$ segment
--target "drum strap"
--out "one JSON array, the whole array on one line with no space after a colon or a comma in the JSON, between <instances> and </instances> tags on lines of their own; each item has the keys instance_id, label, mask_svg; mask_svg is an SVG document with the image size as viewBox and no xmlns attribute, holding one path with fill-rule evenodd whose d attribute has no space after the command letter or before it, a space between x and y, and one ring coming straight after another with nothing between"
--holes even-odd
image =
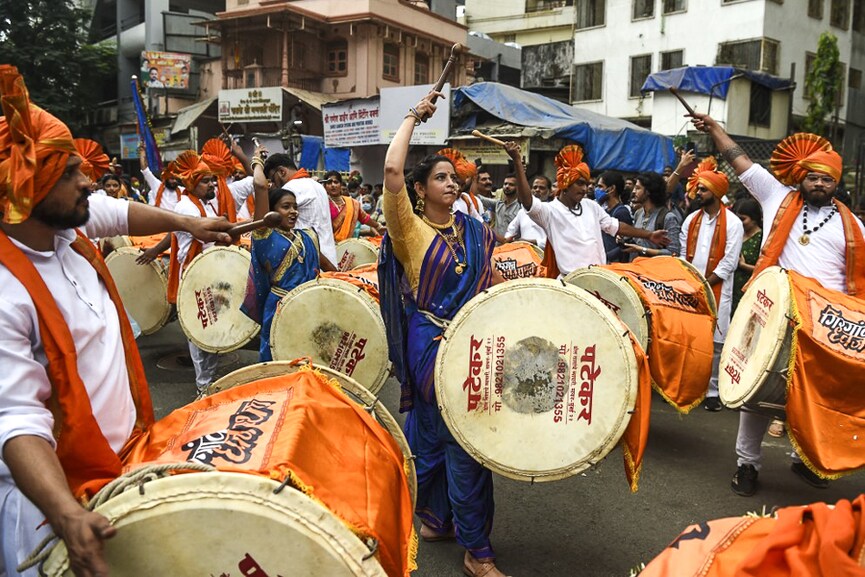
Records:
<instances>
[{"instance_id":1,"label":"drum strap","mask_svg":"<svg viewBox=\"0 0 865 577\"><path fill-rule=\"evenodd\" d=\"M451 322L450 320L443 319L437 316L426 310L418 309L417 312L421 314L427 318L431 323L445 331Z\"/></svg>"}]
</instances>

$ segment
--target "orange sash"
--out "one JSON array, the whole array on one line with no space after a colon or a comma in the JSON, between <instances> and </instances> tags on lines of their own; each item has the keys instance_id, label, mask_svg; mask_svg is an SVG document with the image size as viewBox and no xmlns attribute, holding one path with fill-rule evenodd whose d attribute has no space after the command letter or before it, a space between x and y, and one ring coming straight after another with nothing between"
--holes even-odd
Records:
<instances>
[{"instance_id":1,"label":"orange sash","mask_svg":"<svg viewBox=\"0 0 865 577\"><path fill-rule=\"evenodd\" d=\"M175 234L171 233L171 243L168 276L167 299L169 303L176 304L180 278L182 272L178 260L179 245ZM203 251L203 243L193 237L182 267L184 271L191 261ZM202 218L206 217L206 212L204 206L199 199L188 193L184 193L198 209Z\"/></svg>"},{"instance_id":2,"label":"orange sash","mask_svg":"<svg viewBox=\"0 0 865 577\"><path fill-rule=\"evenodd\" d=\"M218 216L224 216L232 223L237 222L236 204L225 177L218 176L217 198L218 202Z\"/></svg>"},{"instance_id":3,"label":"orange sash","mask_svg":"<svg viewBox=\"0 0 865 577\"><path fill-rule=\"evenodd\" d=\"M794 306L794 340L787 391L787 415L791 440L800 451L803 461L816 472L824 476L833 477L865 466L865 386L865 336L862 328L865 324L865 301L823 287L816 281L789 270Z\"/></svg>"},{"instance_id":4,"label":"orange sash","mask_svg":"<svg viewBox=\"0 0 865 577\"><path fill-rule=\"evenodd\" d=\"M711 242L710 252L704 275L708 279L724 256L725 252L726 240L727 208L722 205L718 217ZM688 231L687 240L686 255L688 262L693 262L701 224L705 211L701 210L692 221ZM723 281L712 286L716 304L720 305Z\"/></svg>"},{"instance_id":5,"label":"orange sash","mask_svg":"<svg viewBox=\"0 0 865 577\"><path fill-rule=\"evenodd\" d=\"M90 496L121 473L121 460L128 448L153 422L152 406L143 367L128 318L115 285L101 256L89 240L79 232L71 247L93 266L117 310L124 348L130 388L136 409L135 427L120 456L114 453L104 436L93 414L86 388L78 372L76 345L69 328L44 280L28 258L0 230L0 261L24 286L32 298L36 310L43 347L48 361L46 372L52 386L49 408L54 416L54 434L57 441L57 454L73 494L77 497Z\"/></svg>"},{"instance_id":6,"label":"orange sash","mask_svg":"<svg viewBox=\"0 0 865 577\"><path fill-rule=\"evenodd\" d=\"M154 206L161 208L161 203L162 197L166 188L164 182L161 182L156 194L155 203L154 201ZM178 201L180 200L180 195L179 191L175 188L174 192Z\"/></svg>"},{"instance_id":7,"label":"orange sash","mask_svg":"<svg viewBox=\"0 0 865 577\"><path fill-rule=\"evenodd\" d=\"M322 503L363 539L372 537L379 545L376 555L389 576L408 576L414 565L413 513L403 454L390 434L366 411L343 394L337 385L310 369L294 373L261 380L226 390L178 409L152 426L147 435L140 438L124 464L130 469L145 464L190 461L205 463L224 471L247 473L282 480Z\"/></svg>"},{"instance_id":8,"label":"orange sash","mask_svg":"<svg viewBox=\"0 0 865 577\"><path fill-rule=\"evenodd\" d=\"M777 213L751 277L753 279L770 266L776 265L794 225L796 219L804 204L804 200L798 191L792 190L783 200ZM841 217L845 234L846 250L845 259L846 265L847 291L849 295L861 298L865 297L865 256L861 256L865 250L865 240L856 222L856 216L845 206L837 200L833 200ZM749 283L742 290L747 290Z\"/></svg>"},{"instance_id":9,"label":"orange sash","mask_svg":"<svg viewBox=\"0 0 865 577\"><path fill-rule=\"evenodd\" d=\"M544 255L541 264L546 270L546 278L557 279L560 273L556 260L555 252L552 246L551 240L548 236L544 251Z\"/></svg>"},{"instance_id":10,"label":"orange sash","mask_svg":"<svg viewBox=\"0 0 865 577\"><path fill-rule=\"evenodd\" d=\"M715 316L710 309L703 285L689 272L678 257L639 258L631 263L615 263L604 266L623 275L639 295L644 307L651 311L649 348L647 352L654 387L666 400L680 411L686 413L699 404L706 394L711 373Z\"/></svg>"},{"instance_id":11,"label":"orange sash","mask_svg":"<svg viewBox=\"0 0 865 577\"><path fill-rule=\"evenodd\" d=\"M355 227L361 209L359 203L354 199L350 197L343 197L344 203L343 207L336 219L332 222L335 242L339 242L347 239L353 237Z\"/></svg>"}]
</instances>

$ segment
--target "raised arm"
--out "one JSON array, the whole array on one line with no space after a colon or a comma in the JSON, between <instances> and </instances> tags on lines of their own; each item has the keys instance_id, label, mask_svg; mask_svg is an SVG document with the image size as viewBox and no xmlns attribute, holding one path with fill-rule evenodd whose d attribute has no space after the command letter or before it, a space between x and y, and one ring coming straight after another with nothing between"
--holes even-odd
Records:
<instances>
[{"instance_id":1,"label":"raised arm","mask_svg":"<svg viewBox=\"0 0 865 577\"><path fill-rule=\"evenodd\" d=\"M719 124L707 114L696 113L693 115L692 122L696 129L709 134L712 138L716 147L724 159L731 164L737 176L742 174L754 164L741 147L736 144Z\"/></svg>"},{"instance_id":2,"label":"raised arm","mask_svg":"<svg viewBox=\"0 0 865 577\"><path fill-rule=\"evenodd\" d=\"M518 199L525 210L530 210L533 200L531 189L526 177L525 168L523 164L519 144L513 141L507 141L504 147L506 152L513 162L514 166L514 172L516 176Z\"/></svg>"},{"instance_id":3,"label":"raised arm","mask_svg":"<svg viewBox=\"0 0 865 577\"><path fill-rule=\"evenodd\" d=\"M676 187L681 181L683 171L695 161L695 153L690 150L683 150L680 156L680 160L676 168L669 177L666 184L666 190L669 196L675 191Z\"/></svg>"},{"instance_id":4,"label":"raised arm","mask_svg":"<svg viewBox=\"0 0 865 577\"><path fill-rule=\"evenodd\" d=\"M384 183L385 193L389 192L396 193L400 192L405 185L404 170L410 142L414 128L421 118L428 118L435 112L436 106L431 101L431 97L445 98L440 92L430 92L405 116L388 148L385 159L384 172Z\"/></svg>"},{"instance_id":5,"label":"raised arm","mask_svg":"<svg viewBox=\"0 0 865 577\"><path fill-rule=\"evenodd\" d=\"M220 242L231 243L233 239L225 232L234 225L223 218L206 218L185 216L180 214L140 203L129 203L128 212L128 222L129 234L133 236L144 236L167 232L177 231L190 233L196 238L204 242Z\"/></svg>"},{"instance_id":6,"label":"raised arm","mask_svg":"<svg viewBox=\"0 0 865 577\"><path fill-rule=\"evenodd\" d=\"M269 201L268 184L267 179L264 173L264 159L267 155L267 151L262 145L257 146L250 164L253 177L255 212L253 216L253 220L258 220L263 219L265 214L269 211Z\"/></svg>"},{"instance_id":7,"label":"raised arm","mask_svg":"<svg viewBox=\"0 0 865 577\"><path fill-rule=\"evenodd\" d=\"M229 145L232 154L239 159L245 170L247 175L252 173L251 163L249 158L245 154L242 148L238 143L232 140ZM255 152L258 152L259 147L257 147Z\"/></svg>"}]
</instances>

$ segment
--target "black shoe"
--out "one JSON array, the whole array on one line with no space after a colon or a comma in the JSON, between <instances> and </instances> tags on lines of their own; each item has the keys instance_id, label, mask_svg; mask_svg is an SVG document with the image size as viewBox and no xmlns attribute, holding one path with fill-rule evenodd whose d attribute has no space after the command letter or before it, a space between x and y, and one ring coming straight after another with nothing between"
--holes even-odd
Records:
<instances>
[{"instance_id":1,"label":"black shoe","mask_svg":"<svg viewBox=\"0 0 865 577\"><path fill-rule=\"evenodd\" d=\"M738 495L747 497L755 494L758 484L758 472L753 465L745 464L739 466L731 482L731 487L733 492Z\"/></svg>"},{"instance_id":2,"label":"black shoe","mask_svg":"<svg viewBox=\"0 0 865 577\"><path fill-rule=\"evenodd\" d=\"M706 397L703 403L703 408L708 411L713 412L718 412L722 410L723 406L721 402L719 397Z\"/></svg>"},{"instance_id":3,"label":"black shoe","mask_svg":"<svg viewBox=\"0 0 865 577\"><path fill-rule=\"evenodd\" d=\"M792 472L796 474L799 478L812 487L820 489L825 489L829 486L829 481L820 477L813 472L802 462L793 462L790 467Z\"/></svg>"}]
</instances>

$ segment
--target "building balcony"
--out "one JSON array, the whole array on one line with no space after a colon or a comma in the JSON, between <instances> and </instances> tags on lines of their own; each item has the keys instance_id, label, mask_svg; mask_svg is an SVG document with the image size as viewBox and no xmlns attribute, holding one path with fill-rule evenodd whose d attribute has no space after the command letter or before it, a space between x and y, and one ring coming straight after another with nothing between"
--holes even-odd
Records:
<instances>
[{"instance_id":1,"label":"building balcony","mask_svg":"<svg viewBox=\"0 0 865 577\"><path fill-rule=\"evenodd\" d=\"M316 92L321 91L321 79L316 77L315 73L308 71L300 71L293 69L288 70L288 84L283 84L283 70L278 67L266 67L254 65L239 69L222 69L222 89L255 88L278 86L289 88L296 88Z\"/></svg>"}]
</instances>

